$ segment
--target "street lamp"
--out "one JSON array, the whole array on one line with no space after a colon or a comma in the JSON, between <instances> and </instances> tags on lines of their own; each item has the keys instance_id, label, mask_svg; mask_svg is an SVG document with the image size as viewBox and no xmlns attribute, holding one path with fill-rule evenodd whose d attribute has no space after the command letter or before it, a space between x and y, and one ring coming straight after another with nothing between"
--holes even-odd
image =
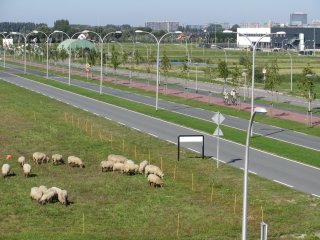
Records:
<instances>
[{"instance_id":1,"label":"street lamp","mask_svg":"<svg viewBox=\"0 0 320 240\"><path fill-rule=\"evenodd\" d=\"M103 41L101 36L97 33L93 31L89 30L85 30L81 32L78 32L72 35L71 40L75 35L83 33L85 34L86 33L92 33L98 36L99 39L101 43L100 50L100 65L101 63L100 70L100 95L102 94L102 90L103 76Z\"/></svg>"},{"instance_id":2,"label":"street lamp","mask_svg":"<svg viewBox=\"0 0 320 240\"><path fill-rule=\"evenodd\" d=\"M244 178L243 197L243 206L242 225L242 240L246 240L247 230L247 201L248 181L248 168L249 154L250 134L251 136L253 121L256 114L257 113L267 113L267 109L260 107L256 107L253 112L250 119L247 132L246 141L245 157Z\"/></svg>"},{"instance_id":3,"label":"street lamp","mask_svg":"<svg viewBox=\"0 0 320 240\"><path fill-rule=\"evenodd\" d=\"M24 39L24 74L26 74L26 35L25 37L22 33L16 32L11 32L6 36L8 37L10 35L18 35L23 37Z\"/></svg>"},{"instance_id":4,"label":"street lamp","mask_svg":"<svg viewBox=\"0 0 320 240\"><path fill-rule=\"evenodd\" d=\"M140 30L136 30L135 33L145 33L150 35L154 38L157 43L157 72L156 89L156 112L158 109L158 98L159 80L159 70L160 48L160 43L162 39L166 36L170 34L179 34L183 33L181 31L169 32L165 34L158 40L155 35L149 32Z\"/></svg>"},{"instance_id":5,"label":"street lamp","mask_svg":"<svg viewBox=\"0 0 320 240\"><path fill-rule=\"evenodd\" d=\"M237 32L234 32L230 30L225 30L222 32L227 33L236 33L245 37L246 37L249 42L250 42L253 49L252 66L252 78L251 95L251 115L253 115L254 109L254 90L255 72L255 58L256 48L259 42L264 38L268 36L275 35L284 35L287 33L282 31L281 32L271 33L267 33L262 36L253 44L253 43L245 34Z\"/></svg>"},{"instance_id":6,"label":"street lamp","mask_svg":"<svg viewBox=\"0 0 320 240\"><path fill-rule=\"evenodd\" d=\"M111 41L111 43L115 43L119 44L119 45L121 49L122 54L124 54L124 52L123 47L121 43L117 41Z\"/></svg>"},{"instance_id":7,"label":"street lamp","mask_svg":"<svg viewBox=\"0 0 320 240\"><path fill-rule=\"evenodd\" d=\"M49 67L48 58L48 35L42 31L36 30L34 30L33 33L36 34L41 33L45 35L47 40L47 47L46 52L47 50L47 64L46 77L48 80L48 71Z\"/></svg>"},{"instance_id":8,"label":"street lamp","mask_svg":"<svg viewBox=\"0 0 320 240\"><path fill-rule=\"evenodd\" d=\"M71 83L71 41L70 41L69 46L69 73L68 84L70 87ZM48 36L47 43L48 45L48 41L51 34L56 33L62 33L68 37L70 39L68 40L71 40L70 36L66 33L62 31L58 30L56 30Z\"/></svg>"},{"instance_id":9,"label":"street lamp","mask_svg":"<svg viewBox=\"0 0 320 240\"><path fill-rule=\"evenodd\" d=\"M102 44L106 38L107 40L107 37L113 34L122 34L122 32L120 31L113 31L115 32L110 32L103 37L102 40ZM105 71L107 75L107 63L108 57L106 57L106 68ZM109 53L109 48L108 50L108 55Z\"/></svg>"},{"instance_id":10,"label":"street lamp","mask_svg":"<svg viewBox=\"0 0 320 240\"><path fill-rule=\"evenodd\" d=\"M5 47L3 44L4 52L4 60L3 65L5 69L5 54L6 52ZM2 35L4 40L5 38L6 40L6 36L4 34L8 33L6 32L0 32L0 35Z\"/></svg>"}]
</instances>

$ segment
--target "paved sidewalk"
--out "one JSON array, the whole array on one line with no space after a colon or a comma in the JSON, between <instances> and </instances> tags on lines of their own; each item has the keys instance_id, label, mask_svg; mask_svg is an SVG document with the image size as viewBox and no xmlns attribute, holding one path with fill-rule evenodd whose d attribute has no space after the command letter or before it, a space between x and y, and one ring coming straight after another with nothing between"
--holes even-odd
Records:
<instances>
[{"instance_id":1,"label":"paved sidewalk","mask_svg":"<svg viewBox=\"0 0 320 240\"><path fill-rule=\"evenodd\" d=\"M187 92L183 90L175 89L169 86L167 87L159 86L159 93L161 93L185 98L203 102L210 104L219 105L228 107L247 111L251 112L251 103L241 102L240 105L226 105L223 100L223 98L203 94L194 92ZM268 112L267 115L284 119L298 122L307 124L308 121L306 113L300 113L295 111L283 110L285 109L267 107ZM141 82L129 81L128 79L124 79L115 77L107 77L103 76L104 81L108 81L114 83L125 85L130 87L143 89L151 91L156 91L156 86L154 85ZM59 71L59 72L68 73L68 69L60 66L50 66L50 70ZM320 124L320 116L312 116L312 124L316 126ZM85 77L87 76L85 72L73 69L71 74L73 74ZM100 80L100 75L96 74L93 74L93 80ZM44 64L32 63L33 66L41 67L45 67ZM260 105L259 103L255 103L256 107ZM23 64L23 61L15 61L18 62ZM13 61L13 59L10 60Z\"/></svg>"}]
</instances>

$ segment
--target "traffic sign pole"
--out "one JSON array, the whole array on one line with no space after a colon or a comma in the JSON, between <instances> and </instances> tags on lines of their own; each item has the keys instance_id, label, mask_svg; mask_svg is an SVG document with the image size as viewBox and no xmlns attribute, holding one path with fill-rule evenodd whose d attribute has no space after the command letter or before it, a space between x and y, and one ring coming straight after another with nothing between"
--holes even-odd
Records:
<instances>
[{"instance_id":1,"label":"traffic sign pole","mask_svg":"<svg viewBox=\"0 0 320 240\"><path fill-rule=\"evenodd\" d=\"M217 127L214 132L213 135L216 136L217 140L217 153L216 157L217 161L217 169L219 166L219 148L220 136L223 136L223 134L220 128L220 124L225 120L224 116L219 112L217 112L212 118L212 119L217 125Z\"/></svg>"}]
</instances>

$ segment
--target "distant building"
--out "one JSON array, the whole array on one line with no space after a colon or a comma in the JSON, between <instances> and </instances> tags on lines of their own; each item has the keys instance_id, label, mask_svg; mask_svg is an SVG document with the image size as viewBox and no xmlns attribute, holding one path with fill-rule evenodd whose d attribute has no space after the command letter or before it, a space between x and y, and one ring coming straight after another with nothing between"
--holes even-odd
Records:
<instances>
[{"instance_id":1,"label":"distant building","mask_svg":"<svg viewBox=\"0 0 320 240\"><path fill-rule=\"evenodd\" d=\"M258 48L267 48L271 41L270 35L269 37L264 37L264 38L260 40L261 37L266 34L270 34L271 30L270 28L237 28L237 33L238 31L237 38L237 46L240 48L247 48L251 46L251 41L254 45L257 41L259 41Z\"/></svg>"},{"instance_id":2,"label":"distant building","mask_svg":"<svg viewBox=\"0 0 320 240\"><path fill-rule=\"evenodd\" d=\"M300 26L307 25L307 14L305 13L295 12L297 13L291 13L290 16L290 25L293 26Z\"/></svg>"},{"instance_id":3,"label":"distant building","mask_svg":"<svg viewBox=\"0 0 320 240\"><path fill-rule=\"evenodd\" d=\"M179 26L179 22L167 21L161 21L153 22L149 21L151 22L145 22L145 27L151 28L153 30L159 31L161 30L169 32L176 31L177 31Z\"/></svg>"}]
</instances>

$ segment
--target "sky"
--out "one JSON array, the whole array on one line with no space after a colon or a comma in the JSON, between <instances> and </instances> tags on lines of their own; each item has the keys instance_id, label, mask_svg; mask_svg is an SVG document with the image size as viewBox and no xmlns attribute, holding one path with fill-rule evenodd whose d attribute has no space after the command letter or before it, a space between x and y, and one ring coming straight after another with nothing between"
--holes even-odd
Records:
<instances>
[{"instance_id":1,"label":"sky","mask_svg":"<svg viewBox=\"0 0 320 240\"><path fill-rule=\"evenodd\" d=\"M290 13L297 12L303 12L308 14L308 23L315 19L320 19L320 0L270 0L266 1L252 0L156 0L65 0L0 0L0 22L23 22L46 23L49 27L53 26L55 20L64 19L68 19L70 24L82 24L100 26L104 26L108 24L120 25L127 24L134 26L144 26L145 21L176 21L181 24L190 25L213 23L221 23L226 22L230 23L253 22L265 23L270 20L274 22L287 23L290 19Z\"/></svg>"}]
</instances>

